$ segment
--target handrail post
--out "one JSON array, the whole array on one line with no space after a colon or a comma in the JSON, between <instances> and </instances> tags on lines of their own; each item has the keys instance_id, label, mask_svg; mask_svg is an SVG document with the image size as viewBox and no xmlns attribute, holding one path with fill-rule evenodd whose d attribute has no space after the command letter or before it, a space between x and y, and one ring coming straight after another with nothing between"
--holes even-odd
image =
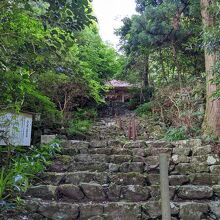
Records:
<instances>
[{"instance_id":1,"label":"handrail post","mask_svg":"<svg viewBox=\"0 0 220 220\"><path fill-rule=\"evenodd\" d=\"M165 153L161 154L160 154L159 158L160 162L160 180L161 198L162 220L171 220L171 211L170 204L169 187L168 170L168 159L167 154L163 154Z\"/></svg>"}]
</instances>

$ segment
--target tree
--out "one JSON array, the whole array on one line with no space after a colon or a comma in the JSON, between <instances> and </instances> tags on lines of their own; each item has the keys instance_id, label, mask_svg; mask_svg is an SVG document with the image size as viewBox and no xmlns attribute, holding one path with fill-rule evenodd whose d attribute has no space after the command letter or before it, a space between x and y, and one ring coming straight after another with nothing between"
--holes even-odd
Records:
<instances>
[{"instance_id":1,"label":"tree","mask_svg":"<svg viewBox=\"0 0 220 220\"><path fill-rule=\"evenodd\" d=\"M9 1L3 0L0 3L0 91L0 104L1 108L20 111L20 110L37 111L43 113L46 118L50 116L52 111L58 110L63 117L62 120L66 119L69 113L73 111L79 106L86 102L99 103L103 101L102 93L104 89L104 81L118 72L121 67L117 61L119 57L113 48L103 43L94 24L95 19L92 14L92 8L90 0L81 1L57 0L53 1L47 0L16 0Z\"/></svg>"},{"instance_id":2,"label":"tree","mask_svg":"<svg viewBox=\"0 0 220 220\"><path fill-rule=\"evenodd\" d=\"M207 90L206 94L207 98L206 103L206 110L204 123L205 131L206 134L220 135L220 100L216 99L213 95L217 90L217 85L213 83L214 73L214 69L219 57L218 52L214 51L209 51L207 47L206 46L205 53L205 62L207 78L206 80L207 86ZM208 29L212 28L215 26L216 18L214 14L209 10L212 5L214 5L214 1L212 0L201 0L201 11L203 20L204 30L205 31Z\"/></svg>"}]
</instances>

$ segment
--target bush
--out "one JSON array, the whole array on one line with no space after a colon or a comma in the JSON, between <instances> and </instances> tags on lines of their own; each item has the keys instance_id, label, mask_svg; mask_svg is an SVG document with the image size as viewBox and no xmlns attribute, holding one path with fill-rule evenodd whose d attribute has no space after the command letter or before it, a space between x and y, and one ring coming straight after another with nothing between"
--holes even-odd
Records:
<instances>
[{"instance_id":1,"label":"bush","mask_svg":"<svg viewBox=\"0 0 220 220\"><path fill-rule=\"evenodd\" d=\"M97 113L96 109L92 108L85 108L81 109L83 108L78 108L76 112L74 114L74 118L79 119L95 119L97 117Z\"/></svg>"},{"instance_id":2,"label":"bush","mask_svg":"<svg viewBox=\"0 0 220 220\"><path fill-rule=\"evenodd\" d=\"M187 139L187 133L185 128L183 127L176 128L172 127L174 128L169 128L165 135L164 139L168 141L175 141Z\"/></svg>"},{"instance_id":3,"label":"bush","mask_svg":"<svg viewBox=\"0 0 220 220\"><path fill-rule=\"evenodd\" d=\"M134 110L140 105L145 103L143 102L149 102L151 99L153 95L154 89L151 87L147 87L149 88L142 89L138 88L134 88L130 91L133 96L131 100L129 101L128 106L130 110Z\"/></svg>"},{"instance_id":4,"label":"bush","mask_svg":"<svg viewBox=\"0 0 220 220\"><path fill-rule=\"evenodd\" d=\"M92 121L87 119L83 120L77 119L79 120L74 120L70 121L68 131L68 135L82 135L87 133L92 125Z\"/></svg>"},{"instance_id":5,"label":"bush","mask_svg":"<svg viewBox=\"0 0 220 220\"><path fill-rule=\"evenodd\" d=\"M38 147L32 147L29 149L21 147L11 147L10 153L8 152L9 157L4 161L2 161L2 167L0 171L0 201L8 199L14 199L22 193L25 192L30 185L31 180L35 178L35 175L45 170L47 165L49 165L51 160L56 154L60 152L60 148L59 141L55 141L46 145L41 145ZM1 149L1 155L5 151ZM8 147L6 150L7 151Z\"/></svg>"},{"instance_id":6,"label":"bush","mask_svg":"<svg viewBox=\"0 0 220 220\"><path fill-rule=\"evenodd\" d=\"M150 102L146 103L145 103L139 106L135 111L137 115L141 116L150 114L152 110L152 103Z\"/></svg>"},{"instance_id":7,"label":"bush","mask_svg":"<svg viewBox=\"0 0 220 220\"><path fill-rule=\"evenodd\" d=\"M82 135L86 134L92 126L93 122L97 116L97 112L96 109L92 108L78 108L76 112L74 112L74 119L69 122L67 132L69 136Z\"/></svg>"}]
</instances>

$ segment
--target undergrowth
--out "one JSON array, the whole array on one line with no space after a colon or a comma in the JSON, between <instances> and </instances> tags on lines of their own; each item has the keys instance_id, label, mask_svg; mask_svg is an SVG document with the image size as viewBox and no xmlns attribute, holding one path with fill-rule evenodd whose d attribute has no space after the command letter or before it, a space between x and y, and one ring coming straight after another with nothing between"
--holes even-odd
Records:
<instances>
[{"instance_id":1,"label":"undergrowth","mask_svg":"<svg viewBox=\"0 0 220 220\"><path fill-rule=\"evenodd\" d=\"M165 140L170 141L175 141L187 139L187 133L185 128L184 127L174 128L176 127L172 127L168 129L164 137Z\"/></svg>"},{"instance_id":2,"label":"undergrowth","mask_svg":"<svg viewBox=\"0 0 220 220\"><path fill-rule=\"evenodd\" d=\"M54 158L56 154L60 153L60 145L58 139L48 144L37 146L33 146L29 148L25 147L12 146L6 147L2 146L0 149L1 160L0 161L1 168L0 169L0 211L4 208L9 204L17 203L21 202L21 196L28 188L30 186L33 179L37 178L37 174L45 170L47 166L51 163L52 158Z\"/></svg>"},{"instance_id":3,"label":"undergrowth","mask_svg":"<svg viewBox=\"0 0 220 220\"><path fill-rule=\"evenodd\" d=\"M152 110L152 103L150 102L146 102L148 103L145 103L139 106L135 111L138 116L149 115L151 114Z\"/></svg>"},{"instance_id":4,"label":"undergrowth","mask_svg":"<svg viewBox=\"0 0 220 220\"><path fill-rule=\"evenodd\" d=\"M93 122L97 116L97 112L95 109L91 108L92 109L87 108L81 109L79 108L74 114L74 115L73 119L68 122L68 130L67 128L68 134L69 136L80 135L85 135L90 129L93 123Z\"/></svg>"}]
</instances>

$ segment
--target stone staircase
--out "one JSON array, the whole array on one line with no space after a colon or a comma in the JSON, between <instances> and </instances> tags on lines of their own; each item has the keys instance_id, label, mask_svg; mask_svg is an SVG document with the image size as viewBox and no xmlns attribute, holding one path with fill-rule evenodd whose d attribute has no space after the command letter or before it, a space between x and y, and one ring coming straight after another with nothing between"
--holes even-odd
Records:
<instances>
[{"instance_id":1,"label":"stone staircase","mask_svg":"<svg viewBox=\"0 0 220 220\"><path fill-rule=\"evenodd\" d=\"M170 192L172 215L172 220L220 220L220 158L212 152L211 146L202 144L201 140L192 140L169 143L162 141L135 141L101 140L89 142L79 141L67 141L63 143L63 154L58 156L36 184L28 190L25 196L27 215L27 220L39 220L43 219L56 220L155 220L161 219L159 175L159 153L167 153L169 156L169 170Z\"/></svg>"}]
</instances>

